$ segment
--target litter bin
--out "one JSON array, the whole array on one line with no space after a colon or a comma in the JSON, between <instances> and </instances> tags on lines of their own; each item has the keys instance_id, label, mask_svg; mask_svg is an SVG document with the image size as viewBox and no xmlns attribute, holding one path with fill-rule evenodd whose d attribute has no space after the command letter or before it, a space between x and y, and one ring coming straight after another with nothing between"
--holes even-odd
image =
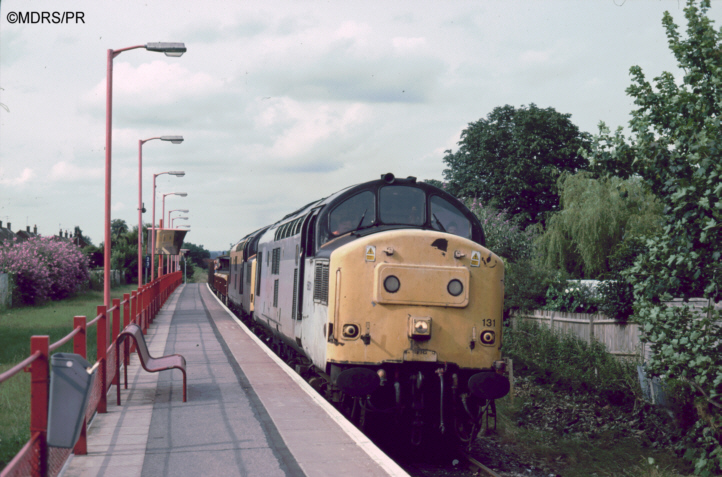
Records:
<instances>
[{"instance_id":1,"label":"litter bin","mask_svg":"<svg viewBox=\"0 0 722 477\"><path fill-rule=\"evenodd\" d=\"M90 392L96 373L89 374L90 364L78 354L66 353L57 353L51 356L51 370L47 442L50 446L66 448L72 448L78 440L81 429Z\"/></svg>"}]
</instances>

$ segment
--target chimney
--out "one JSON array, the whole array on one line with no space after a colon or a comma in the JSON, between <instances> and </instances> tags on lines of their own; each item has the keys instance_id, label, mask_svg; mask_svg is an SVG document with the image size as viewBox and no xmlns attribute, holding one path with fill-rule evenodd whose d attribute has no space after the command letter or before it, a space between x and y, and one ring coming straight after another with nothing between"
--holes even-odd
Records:
<instances>
[{"instance_id":1,"label":"chimney","mask_svg":"<svg viewBox=\"0 0 722 477\"><path fill-rule=\"evenodd\" d=\"M2 221L0 221L0 229L4 228L2 226Z\"/></svg>"},{"instance_id":2,"label":"chimney","mask_svg":"<svg viewBox=\"0 0 722 477\"><path fill-rule=\"evenodd\" d=\"M11 223L8 222L7 227L7 229L11 231Z\"/></svg>"},{"instance_id":3,"label":"chimney","mask_svg":"<svg viewBox=\"0 0 722 477\"><path fill-rule=\"evenodd\" d=\"M33 232L36 236L37 234L37 225L34 225Z\"/></svg>"},{"instance_id":4,"label":"chimney","mask_svg":"<svg viewBox=\"0 0 722 477\"><path fill-rule=\"evenodd\" d=\"M26 226L26 230L29 234L30 232L30 226L28 226L30 225Z\"/></svg>"},{"instance_id":5,"label":"chimney","mask_svg":"<svg viewBox=\"0 0 722 477\"><path fill-rule=\"evenodd\" d=\"M65 238L68 238L68 232L66 229L65 234Z\"/></svg>"}]
</instances>

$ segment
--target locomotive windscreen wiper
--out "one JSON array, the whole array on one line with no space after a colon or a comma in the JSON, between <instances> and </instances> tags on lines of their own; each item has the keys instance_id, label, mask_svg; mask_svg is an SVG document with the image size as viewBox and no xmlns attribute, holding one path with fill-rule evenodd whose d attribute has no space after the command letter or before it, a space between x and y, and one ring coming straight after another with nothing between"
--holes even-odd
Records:
<instances>
[{"instance_id":1,"label":"locomotive windscreen wiper","mask_svg":"<svg viewBox=\"0 0 722 477\"><path fill-rule=\"evenodd\" d=\"M441 222L436 215L432 213L432 216L436 221L442 232L446 232L446 230L442 224Z\"/></svg>"},{"instance_id":2,"label":"locomotive windscreen wiper","mask_svg":"<svg viewBox=\"0 0 722 477\"><path fill-rule=\"evenodd\" d=\"M355 229L359 229L361 226L365 218L365 215L368 209L369 208L366 208L363 213L361 218Z\"/></svg>"}]
</instances>

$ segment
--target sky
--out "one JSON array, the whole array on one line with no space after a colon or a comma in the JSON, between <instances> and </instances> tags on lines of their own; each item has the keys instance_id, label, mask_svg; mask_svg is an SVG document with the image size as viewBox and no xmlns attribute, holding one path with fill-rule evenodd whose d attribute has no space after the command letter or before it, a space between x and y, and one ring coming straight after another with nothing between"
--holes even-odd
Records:
<instances>
[{"instance_id":1,"label":"sky","mask_svg":"<svg viewBox=\"0 0 722 477\"><path fill-rule=\"evenodd\" d=\"M145 223L151 222L153 174L183 169L184 178L161 174L157 179L156 218L160 218L162 194L187 191L187 197L166 196L166 210L189 209L188 213L174 212L175 225L191 225L186 240L212 251L225 250L247 234L307 204L350 185L376 179L383 173L443 180L444 150L456 150L462 129L502 105L550 107L570 117L583 132L596 133L600 120L612 127L626 126L634 103L624 92L630 84L629 67L639 64L649 80L668 70L680 78L661 23L665 9L684 32L683 2L662 0L506 1L355 1L165 1L67 1L3 0L0 6L0 100L10 111L0 108L0 221L16 230L37 226L39 234L50 235L79 226L96 245L103 241L107 51L154 42L185 42L188 52L178 59L140 49L122 52L113 60L112 218L138 225L138 140L165 135L183 135L180 146L154 139L143 145L142 199L148 211L142 216ZM60 24L9 23L15 12L73 12L83 20ZM722 26L722 3L713 3L709 16Z\"/></svg>"}]
</instances>

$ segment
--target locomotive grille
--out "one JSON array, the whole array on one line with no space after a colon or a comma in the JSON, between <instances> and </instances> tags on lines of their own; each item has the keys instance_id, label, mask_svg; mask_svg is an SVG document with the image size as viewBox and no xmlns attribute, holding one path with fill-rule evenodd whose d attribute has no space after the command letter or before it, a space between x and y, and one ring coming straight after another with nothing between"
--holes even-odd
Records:
<instances>
[{"instance_id":1,"label":"locomotive grille","mask_svg":"<svg viewBox=\"0 0 722 477\"><path fill-rule=\"evenodd\" d=\"M281 249L279 248L274 248L272 252L272 269L271 273L275 275L279 274L280 270L280 253Z\"/></svg>"},{"instance_id":2,"label":"locomotive grille","mask_svg":"<svg viewBox=\"0 0 722 477\"><path fill-rule=\"evenodd\" d=\"M328 304L329 274L329 264L327 263L317 262L315 266L314 295L314 301L317 301L323 304Z\"/></svg>"},{"instance_id":3,"label":"locomotive grille","mask_svg":"<svg viewBox=\"0 0 722 477\"><path fill-rule=\"evenodd\" d=\"M274 282L274 286L273 303L273 307L278 307L278 301L279 283L279 279L275 279Z\"/></svg>"}]
</instances>

